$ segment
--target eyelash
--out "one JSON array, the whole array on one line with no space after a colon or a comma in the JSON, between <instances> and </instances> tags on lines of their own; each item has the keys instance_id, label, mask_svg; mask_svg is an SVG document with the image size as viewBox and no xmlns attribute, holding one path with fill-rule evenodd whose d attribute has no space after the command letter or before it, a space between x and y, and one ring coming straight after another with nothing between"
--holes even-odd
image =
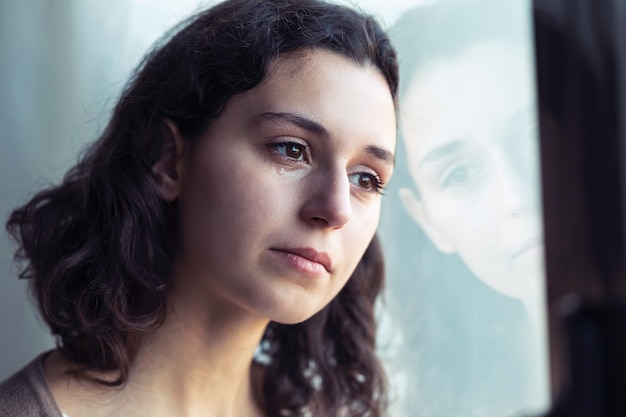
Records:
<instances>
[{"instance_id":1,"label":"eyelash","mask_svg":"<svg viewBox=\"0 0 626 417\"><path fill-rule=\"evenodd\" d=\"M295 162L309 162L307 150L308 150L308 146L297 142L289 141L282 142L274 143L269 145L270 149L276 154L290 161ZM306 159L302 160L298 158L291 157L286 154L290 147L292 151L294 147L300 149L301 156ZM279 151L278 148L282 148L286 151L284 154Z\"/></svg>"},{"instance_id":2,"label":"eyelash","mask_svg":"<svg viewBox=\"0 0 626 417\"><path fill-rule=\"evenodd\" d=\"M384 196L384 183L380 180L378 176L374 174L366 172L358 172L349 175L349 178L355 175L360 176L366 176L371 179L372 182L371 189L368 189L358 184L352 183L358 186L362 189L367 192L376 193Z\"/></svg>"},{"instance_id":3,"label":"eyelash","mask_svg":"<svg viewBox=\"0 0 626 417\"><path fill-rule=\"evenodd\" d=\"M480 180L485 168L477 164L471 164L467 163L465 164L460 164L451 168L442 175L440 186L441 190L452 190L469 189L476 185Z\"/></svg>"},{"instance_id":4,"label":"eyelash","mask_svg":"<svg viewBox=\"0 0 626 417\"><path fill-rule=\"evenodd\" d=\"M281 142L270 144L269 147L273 152L281 157L286 159L289 161L297 163L305 162L306 163L310 162L307 151L309 147L306 145L292 141L284 141L286 142ZM356 182L351 181L351 183L358 186L358 187L366 192L371 193L384 194L384 184L376 174L365 172L357 172L348 175L350 180L355 176L359 177ZM302 158L305 159L295 158L287 155L288 150L294 150L295 147L300 150ZM363 177L367 177L371 183L371 188L364 187L357 182ZM284 153L278 150L283 149Z\"/></svg>"}]
</instances>

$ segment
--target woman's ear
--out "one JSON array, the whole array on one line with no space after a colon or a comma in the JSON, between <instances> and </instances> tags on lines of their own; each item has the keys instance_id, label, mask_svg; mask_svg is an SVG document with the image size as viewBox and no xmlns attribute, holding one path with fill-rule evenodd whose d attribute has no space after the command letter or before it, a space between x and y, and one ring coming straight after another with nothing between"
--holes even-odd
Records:
<instances>
[{"instance_id":1,"label":"woman's ear","mask_svg":"<svg viewBox=\"0 0 626 417\"><path fill-rule=\"evenodd\" d=\"M401 188L399 191L399 195L405 209L409 214L422 228L426 234L437 248L444 253L451 254L456 252L452 244L448 239L431 221L423 204L415 195L412 191L407 188Z\"/></svg>"},{"instance_id":2,"label":"woman's ear","mask_svg":"<svg viewBox=\"0 0 626 417\"><path fill-rule=\"evenodd\" d=\"M163 132L164 140L163 147L160 159L152 167L153 178L159 195L166 201L171 202L177 199L180 192L185 149L187 144L182 138L176 125L169 119L163 120Z\"/></svg>"}]
</instances>

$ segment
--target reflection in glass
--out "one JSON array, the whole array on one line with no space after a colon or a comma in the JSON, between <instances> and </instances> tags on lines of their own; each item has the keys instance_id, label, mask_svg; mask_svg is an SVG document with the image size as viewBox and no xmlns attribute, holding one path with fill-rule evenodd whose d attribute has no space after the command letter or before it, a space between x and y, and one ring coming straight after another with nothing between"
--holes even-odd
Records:
<instances>
[{"instance_id":1,"label":"reflection in glass","mask_svg":"<svg viewBox=\"0 0 626 417\"><path fill-rule=\"evenodd\" d=\"M389 263L389 309L407 325L401 331L404 354L400 356L396 378L407 392L402 415L438 417L449 416L504 417L536 412L546 408L548 395L544 311L543 250L538 174L537 128L529 3L525 1L477 0L460 1L441 0L431 5L418 7L402 16L391 31L400 53L402 78L399 157L396 177L389 191L392 202L383 216L383 232Z\"/></svg>"}]
</instances>

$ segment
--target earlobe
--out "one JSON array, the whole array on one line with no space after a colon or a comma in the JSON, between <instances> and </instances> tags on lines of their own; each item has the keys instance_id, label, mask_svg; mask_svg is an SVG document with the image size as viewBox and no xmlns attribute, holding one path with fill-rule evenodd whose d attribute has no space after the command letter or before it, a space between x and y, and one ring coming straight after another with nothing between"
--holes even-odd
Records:
<instances>
[{"instance_id":1,"label":"earlobe","mask_svg":"<svg viewBox=\"0 0 626 417\"><path fill-rule=\"evenodd\" d=\"M412 191L406 188L401 188L399 191L399 195L405 209L409 214L422 228L426 234L437 248L444 253L451 254L456 252L452 244L448 239L432 222L423 204L415 195Z\"/></svg>"},{"instance_id":2,"label":"earlobe","mask_svg":"<svg viewBox=\"0 0 626 417\"><path fill-rule=\"evenodd\" d=\"M160 159L152 166L152 174L155 185L160 196L165 200L171 202L176 200L180 192L183 163L183 158L185 147L185 143L180 134L176 125L169 119L163 120L163 147Z\"/></svg>"}]
</instances>

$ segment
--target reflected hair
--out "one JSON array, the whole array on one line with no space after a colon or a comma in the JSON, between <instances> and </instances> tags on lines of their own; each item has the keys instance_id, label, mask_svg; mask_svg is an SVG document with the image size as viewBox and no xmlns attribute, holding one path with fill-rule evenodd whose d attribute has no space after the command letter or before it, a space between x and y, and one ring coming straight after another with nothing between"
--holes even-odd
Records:
<instances>
[{"instance_id":1,"label":"reflected hair","mask_svg":"<svg viewBox=\"0 0 626 417\"><path fill-rule=\"evenodd\" d=\"M23 264L20 276L31 279L31 290L43 317L57 339L58 349L64 357L83 366L78 375L86 378L88 369L117 371L117 380L97 382L112 385L124 384L141 335L157 328L165 319L170 288L170 271L175 245L176 203L169 203L160 198L153 180L152 168L159 159L171 132L164 121L171 120L185 140L195 141L220 114L230 99L259 85L267 75L268 66L280 56L322 49L347 57L358 65L376 67L386 80L395 101L398 87L398 67L395 52L383 28L371 17L346 7L315 0L229 0L196 14L171 30L145 57L125 87L101 136L91 145L58 185L43 190L12 212L7 223L7 230L18 243L15 260ZM375 352L376 337L374 305L384 283L382 254L375 236L349 281L332 302L309 320L293 326L270 322L258 351L264 359L263 405L268 416L322 415L327 416L382 416L387 401L384 372Z\"/></svg>"},{"instance_id":2,"label":"reflected hair","mask_svg":"<svg viewBox=\"0 0 626 417\"><path fill-rule=\"evenodd\" d=\"M525 44L528 40L519 34L530 34L523 25L522 12L527 11L530 15L530 9L524 10L522 1L513 2L496 0L455 0L443 2L436 2L415 7L402 15L389 31L401 59L400 76L403 81L400 93L401 97L406 94L414 77L432 63L444 59L453 59L473 44L491 40L502 40L509 45Z\"/></svg>"}]
</instances>

